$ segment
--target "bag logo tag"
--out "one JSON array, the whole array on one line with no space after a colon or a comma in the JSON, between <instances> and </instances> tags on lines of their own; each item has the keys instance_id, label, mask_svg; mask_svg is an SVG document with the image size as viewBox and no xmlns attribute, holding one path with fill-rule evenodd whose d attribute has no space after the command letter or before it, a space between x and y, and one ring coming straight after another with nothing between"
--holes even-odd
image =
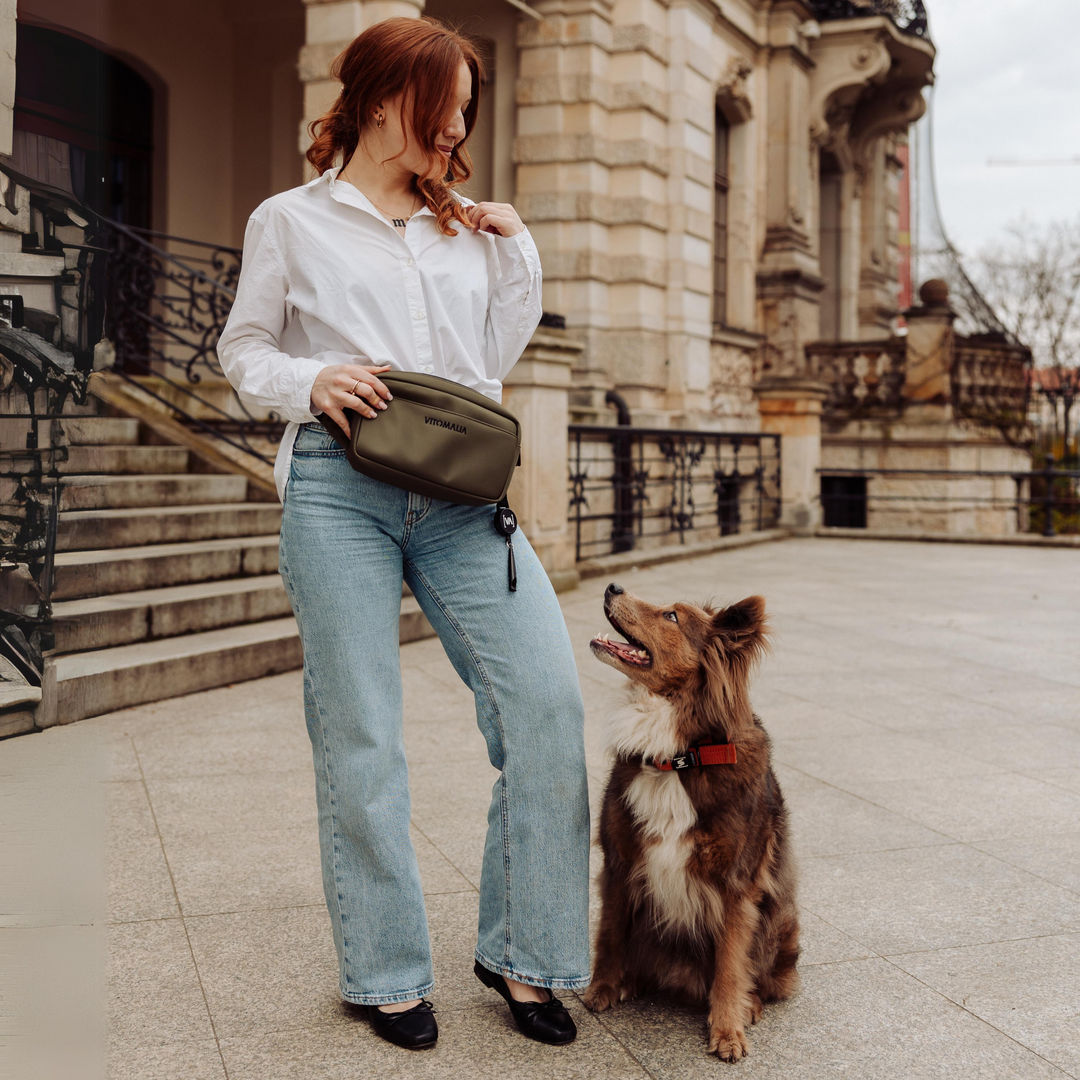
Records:
<instances>
[{"instance_id":1,"label":"bag logo tag","mask_svg":"<svg viewBox=\"0 0 1080 1080\"><path fill-rule=\"evenodd\" d=\"M431 425L446 429L462 434L468 434L465 425L457 424L439 418L425 415L425 425Z\"/></svg>"}]
</instances>

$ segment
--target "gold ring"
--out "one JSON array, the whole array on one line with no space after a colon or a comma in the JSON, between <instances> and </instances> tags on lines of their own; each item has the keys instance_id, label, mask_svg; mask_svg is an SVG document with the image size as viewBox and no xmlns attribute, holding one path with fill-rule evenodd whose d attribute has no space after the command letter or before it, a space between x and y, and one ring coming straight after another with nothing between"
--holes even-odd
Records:
<instances>
[{"instance_id":1,"label":"gold ring","mask_svg":"<svg viewBox=\"0 0 1080 1080\"><path fill-rule=\"evenodd\" d=\"M352 396L357 396L356 391L357 387L361 384L362 380L357 379L351 391Z\"/></svg>"}]
</instances>

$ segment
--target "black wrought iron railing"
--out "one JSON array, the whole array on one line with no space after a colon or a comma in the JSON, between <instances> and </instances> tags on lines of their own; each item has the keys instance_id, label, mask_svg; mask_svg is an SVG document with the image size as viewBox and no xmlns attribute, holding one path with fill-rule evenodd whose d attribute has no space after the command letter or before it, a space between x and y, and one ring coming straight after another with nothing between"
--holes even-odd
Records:
<instances>
[{"instance_id":1,"label":"black wrought iron railing","mask_svg":"<svg viewBox=\"0 0 1080 1080\"><path fill-rule=\"evenodd\" d=\"M66 255L69 280L61 290L61 324L65 348L71 349L81 367L105 368L156 401L178 420L232 448L239 461L255 459L271 467L285 424L275 414L253 415L226 383L217 361L216 346L234 301L241 257L240 249L134 228L105 219L67 193L5 168L4 172L30 192L31 207L39 213L43 234L35 238L35 252Z\"/></svg>"},{"instance_id":2,"label":"black wrought iron railing","mask_svg":"<svg viewBox=\"0 0 1080 1080\"><path fill-rule=\"evenodd\" d=\"M190 383L199 383L208 373L221 377L216 355L217 342L232 307L243 252L239 249L132 228L98 217L89 230L108 251L109 273L106 280L104 328L115 349L116 364L131 373L149 373L164 367L176 369Z\"/></svg>"},{"instance_id":3,"label":"black wrought iron railing","mask_svg":"<svg viewBox=\"0 0 1080 1080\"><path fill-rule=\"evenodd\" d=\"M929 40L929 31L927 15L923 0L810 0L817 20L824 21L839 19L860 18L875 15L887 16L901 31Z\"/></svg>"},{"instance_id":4,"label":"black wrought iron railing","mask_svg":"<svg viewBox=\"0 0 1080 1080\"><path fill-rule=\"evenodd\" d=\"M227 384L217 360L216 347L232 307L242 257L240 249L130 228L93 214L87 236L104 255L99 257L102 305L98 325L115 352L110 370L149 395L192 429L211 436L245 456L271 466L286 424L276 414L254 415Z\"/></svg>"},{"instance_id":5,"label":"black wrought iron railing","mask_svg":"<svg viewBox=\"0 0 1080 1080\"><path fill-rule=\"evenodd\" d=\"M60 490L60 466L67 460L67 448L58 444L56 427L68 399L85 404L88 373L76 365L75 357L51 347L39 337L21 329L0 324L0 650L33 685L40 685L44 652L52 647L52 597Z\"/></svg>"},{"instance_id":6,"label":"black wrought iron railing","mask_svg":"<svg viewBox=\"0 0 1080 1080\"><path fill-rule=\"evenodd\" d=\"M577 559L772 528L778 524L780 515L780 435L756 433L736 433L580 425L569 425L569 519L574 532Z\"/></svg>"},{"instance_id":7,"label":"black wrought iron railing","mask_svg":"<svg viewBox=\"0 0 1080 1080\"><path fill-rule=\"evenodd\" d=\"M1046 537L1080 534L1080 470L1059 468L1053 456L1047 454L1043 468L1017 472L1005 470L892 469L820 469L824 526L907 532L998 535L1034 534Z\"/></svg>"}]
</instances>

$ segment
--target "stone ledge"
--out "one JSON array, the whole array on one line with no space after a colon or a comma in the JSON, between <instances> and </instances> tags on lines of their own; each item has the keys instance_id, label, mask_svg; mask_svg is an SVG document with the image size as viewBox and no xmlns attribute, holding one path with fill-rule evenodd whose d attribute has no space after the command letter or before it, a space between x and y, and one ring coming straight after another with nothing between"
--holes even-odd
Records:
<instances>
[{"instance_id":1,"label":"stone ledge","mask_svg":"<svg viewBox=\"0 0 1080 1080\"><path fill-rule=\"evenodd\" d=\"M668 223L668 205L638 196L615 197L593 193L556 192L528 193L526 188L525 193L519 195L516 205L524 220L533 222L554 221L593 221L605 225L639 225L664 231Z\"/></svg>"},{"instance_id":2,"label":"stone ledge","mask_svg":"<svg viewBox=\"0 0 1080 1080\"><path fill-rule=\"evenodd\" d=\"M514 145L514 162L519 165L582 162L594 161L609 168L640 166L664 176L668 175L669 169L668 151L643 139L610 140L594 134L549 134L518 136Z\"/></svg>"},{"instance_id":3,"label":"stone ledge","mask_svg":"<svg viewBox=\"0 0 1080 1080\"><path fill-rule=\"evenodd\" d=\"M789 529L777 528L727 536L693 544L679 545L627 552L585 560L578 563L577 568L582 580L632 568L651 566L788 538L792 535Z\"/></svg>"},{"instance_id":4,"label":"stone ledge","mask_svg":"<svg viewBox=\"0 0 1080 1080\"><path fill-rule=\"evenodd\" d=\"M44 255L16 252L0 252L0 275L19 277L38 277L47 278L60 276L65 268L65 260L63 256Z\"/></svg>"},{"instance_id":5,"label":"stone ledge","mask_svg":"<svg viewBox=\"0 0 1080 1080\"><path fill-rule=\"evenodd\" d=\"M820 526L813 533L818 537L921 542L1067 548L1080 549L1080 536L1067 536L1044 537L1034 534L998 535L988 534L957 534L934 532L911 532L831 527Z\"/></svg>"}]
</instances>

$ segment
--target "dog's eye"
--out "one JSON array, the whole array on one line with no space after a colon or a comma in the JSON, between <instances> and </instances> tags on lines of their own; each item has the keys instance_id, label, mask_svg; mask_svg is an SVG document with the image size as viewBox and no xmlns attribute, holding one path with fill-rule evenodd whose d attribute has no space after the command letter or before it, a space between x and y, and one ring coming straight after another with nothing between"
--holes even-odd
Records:
<instances>
[{"instance_id":1,"label":"dog's eye","mask_svg":"<svg viewBox=\"0 0 1080 1080\"><path fill-rule=\"evenodd\" d=\"M675 623L678 623L677 613L674 611L669 611L664 613L664 618L665 618Z\"/></svg>"}]
</instances>

